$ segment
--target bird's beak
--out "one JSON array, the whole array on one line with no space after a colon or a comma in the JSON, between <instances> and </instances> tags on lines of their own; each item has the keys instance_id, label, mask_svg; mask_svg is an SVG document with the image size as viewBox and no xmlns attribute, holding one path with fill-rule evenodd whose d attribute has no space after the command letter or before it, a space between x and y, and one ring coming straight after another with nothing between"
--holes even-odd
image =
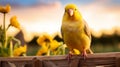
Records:
<instances>
[{"instance_id":1,"label":"bird's beak","mask_svg":"<svg viewBox=\"0 0 120 67\"><path fill-rule=\"evenodd\" d=\"M74 12L73 9L69 9L68 12L69 16L73 16L74 13L72 12Z\"/></svg>"}]
</instances>

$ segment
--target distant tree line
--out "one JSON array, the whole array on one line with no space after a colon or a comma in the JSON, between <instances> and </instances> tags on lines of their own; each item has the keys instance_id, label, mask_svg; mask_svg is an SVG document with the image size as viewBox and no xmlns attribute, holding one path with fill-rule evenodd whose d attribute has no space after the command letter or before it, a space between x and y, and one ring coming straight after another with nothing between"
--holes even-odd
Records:
<instances>
[{"instance_id":1,"label":"distant tree line","mask_svg":"<svg viewBox=\"0 0 120 67\"><path fill-rule=\"evenodd\" d=\"M94 45L98 43L103 44L115 44L120 42L120 35L116 34L110 35L102 34L102 36L100 37L94 37L96 36L92 35L92 43L90 44ZM28 44L32 43L33 44L37 44L36 39L37 41L38 36L34 36L34 38L29 42L28 43ZM59 42L63 41L63 39L57 35L53 38Z\"/></svg>"}]
</instances>

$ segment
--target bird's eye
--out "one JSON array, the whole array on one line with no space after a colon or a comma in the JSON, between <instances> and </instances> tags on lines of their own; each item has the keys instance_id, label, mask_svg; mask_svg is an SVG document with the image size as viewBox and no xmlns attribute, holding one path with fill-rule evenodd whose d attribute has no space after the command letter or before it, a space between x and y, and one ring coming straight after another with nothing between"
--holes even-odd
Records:
<instances>
[{"instance_id":1,"label":"bird's eye","mask_svg":"<svg viewBox=\"0 0 120 67\"><path fill-rule=\"evenodd\" d=\"M64 11L67 12L67 10Z\"/></svg>"},{"instance_id":2,"label":"bird's eye","mask_svg":"<svg viewBox=\"0 0 120 67\"><path fill-rule=\"evenodd\" d=\"M77 10L76 8L75 11Z\"/></svg>"}]
</instances>

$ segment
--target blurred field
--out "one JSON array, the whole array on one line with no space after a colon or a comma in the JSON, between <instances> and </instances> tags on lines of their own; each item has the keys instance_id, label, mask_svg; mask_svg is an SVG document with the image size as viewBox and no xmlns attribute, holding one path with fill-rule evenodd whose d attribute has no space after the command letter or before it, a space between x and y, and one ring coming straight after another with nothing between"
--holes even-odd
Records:
<instances>
[{"instance_id":1,"label":"blurred field","mask_svg":"<svg viewBox=\"0 0 120 67\"><path fill-rule=\"evenodd\" d=\"M116 52L120 51L120 35L119 35L115 33L111 35L106 35L104 34L100 37L99 38L92 36L92 46L91 47L94 51L95 52L99 53L100 51L100 53L103 52Z\"/></svg>"},{"instance_id":2,"label":"blurred field","mask_svg":"<svg viewBox=\"0 0 120 67\"><path fill-rule=\"evenodd\" d=\"M94 37L96 36L92 35L92 42L91 45L92 43L91 47L94 53L99 53L112 52L119 52L120 50L120 35L115 33L111 35L103 34L99 37ZM27 43L28 45L28 50L27 55L30 55L28 56L32 55L32 56L36 54L36 53L40 47L37 43L36 40L38 37L39 36L35 36L31 41ZM57 34L54 39L56 39L58 42L63 41Z\"/></svg>"}]
</instances>

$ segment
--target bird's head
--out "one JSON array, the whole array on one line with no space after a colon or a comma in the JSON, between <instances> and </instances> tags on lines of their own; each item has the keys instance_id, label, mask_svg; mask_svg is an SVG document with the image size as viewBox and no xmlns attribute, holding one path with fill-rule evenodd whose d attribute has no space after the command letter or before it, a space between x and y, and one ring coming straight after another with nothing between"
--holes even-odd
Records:
<instances>
[{"instance_id":1,"label":"bird's head","mask_svg":"<svg viewBox=\"0 0 120 67\"><path fill-rule=\"evenodd\" d=\"M67 17L72 17L72 18L76 19L80 18L78 19L82 18L81 14L80 14L76 5L74 4L67 4L65 7L65 15L69 16Z\"/></svg>"}]
</instances>

